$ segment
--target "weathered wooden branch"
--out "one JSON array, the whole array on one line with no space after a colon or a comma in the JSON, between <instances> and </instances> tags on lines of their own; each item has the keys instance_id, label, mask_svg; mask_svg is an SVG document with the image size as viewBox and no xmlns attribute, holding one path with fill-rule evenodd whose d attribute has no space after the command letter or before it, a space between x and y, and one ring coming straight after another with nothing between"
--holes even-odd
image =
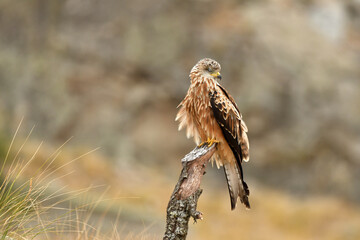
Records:
<instances>
[{"instance_id":1,"label":"weathered wooden branch","mask_svg":"<svg viewBox=\"0 0 360 240\"><path fill-rule=\"evenodd\" d=\"M201 147L197 147L185 156L182 160L183 167L179 179L171 196L167 209L167 217L166 228L163 240L182 240L186 239L188 228L188 223L191 215L196 223L197 219L202 219L202 213L196 210L198 200L202 192L200 188L201 179L204 174L207 163L215 151L216 143L215 143L210 146L207 144L202 145Z\"/></svg>"}]
</instances>

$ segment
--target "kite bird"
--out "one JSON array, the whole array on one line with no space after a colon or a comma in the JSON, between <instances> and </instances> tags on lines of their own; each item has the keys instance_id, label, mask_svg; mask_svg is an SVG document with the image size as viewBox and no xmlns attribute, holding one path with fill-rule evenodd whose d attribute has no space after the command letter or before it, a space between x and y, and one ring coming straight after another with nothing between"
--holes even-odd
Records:
<instances>
[{"instance_id":1,"label":"kite bird","mask_svg":"<svg viewBox=\"0 0 360 240\"><path fill-rule=\"evenodd\" d=\"M196 143L201 145L206 143L210 145L217 143L217 149L212 158L216 163L218 167L223 166L225 173L231 201L231 210L235 209L238 196L246 208L250 208L248 197L249 193L248 187L243 178L243 173L241 163L249 161L249 143L247 135L248 129L236 104L233 98L216 80L221 80L220 70L222 66L214 60L206 58L199 61L192 69L189 76L190 76L191 83L186 96L178 106L179 110L176 117L176 121L179 121L179 130L186 126L186 134L188 138L193 137Z\"/></svg>"}]
</instances>

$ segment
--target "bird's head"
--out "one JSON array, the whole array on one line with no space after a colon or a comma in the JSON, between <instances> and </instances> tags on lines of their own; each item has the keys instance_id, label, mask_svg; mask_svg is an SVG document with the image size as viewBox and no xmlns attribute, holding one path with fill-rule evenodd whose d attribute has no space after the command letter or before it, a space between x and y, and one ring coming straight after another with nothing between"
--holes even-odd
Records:
<instances>
[{"instance_id":1,"label":"bird's head","mask_svg":"<svg viewBox=\"0 0 360 240\"><path fill-rule=\"evenodd\" d=\"M211 78L215 80L221 80L221 76L220 72L221 68L220 64L214 60L209 58L205 58L201 60L192 68L192 69L190 73L190 78L192 78L199 74L208 78Z\"/></svg>"}]
</instances>

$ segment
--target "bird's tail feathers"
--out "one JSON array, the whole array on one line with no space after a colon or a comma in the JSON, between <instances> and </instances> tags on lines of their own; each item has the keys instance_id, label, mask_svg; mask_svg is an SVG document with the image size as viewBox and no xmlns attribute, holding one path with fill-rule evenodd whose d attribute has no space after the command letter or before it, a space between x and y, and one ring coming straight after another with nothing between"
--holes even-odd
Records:
<instances>
[{"instance_id":1,"label":"bird's tail feathers","mask_svg":"<svg viewBox=\"0 0 360 240\"><path fill-rule=\"evenodd\" d=\"M228 163L224 164L224 169L227 181L230 196L231 204L231 210L235 209L237 201L238 196L239 197L241 202L249 209L250 208L250 204L248 198L249 194L249 190L247 184L243 181L242 176L241 166L239 166L236 164Z\"/></svg>"}]
</instances>

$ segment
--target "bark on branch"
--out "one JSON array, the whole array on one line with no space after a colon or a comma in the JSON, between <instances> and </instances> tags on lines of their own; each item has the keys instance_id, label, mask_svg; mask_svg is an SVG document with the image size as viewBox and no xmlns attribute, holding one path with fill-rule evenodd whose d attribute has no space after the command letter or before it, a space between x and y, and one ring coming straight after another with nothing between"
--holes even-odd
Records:
<instances>
[{"instance_id":1,"label":"bark on branch","mask_svg":"<svg viewBox=\"0 0 360 240\"><path fill-rule=\"evenodd\" d=\"M197 147L185 156L182 160L183 167L179 179L171 196L167 209L167 218L165 234L163 240L182 240L186 239L188 228L188 223L191 216L195 222L199 219L202 219L202 213L196 210L198 200L202 192L200 188L201 179L205 172L206 165L216 149L216 142L210 146L207 143L200 147Z\"/></svg>"}]
</instances>

